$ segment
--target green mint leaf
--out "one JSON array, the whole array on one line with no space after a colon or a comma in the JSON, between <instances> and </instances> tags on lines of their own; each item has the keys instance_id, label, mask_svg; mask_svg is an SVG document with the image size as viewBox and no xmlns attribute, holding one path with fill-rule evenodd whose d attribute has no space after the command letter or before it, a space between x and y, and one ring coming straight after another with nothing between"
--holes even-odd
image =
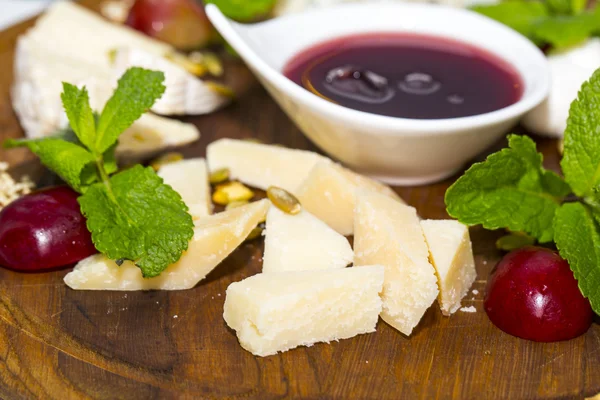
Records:
<instances>
[{"instance_id":1,"label":"green mint leaf","mask_svg":"<svg viewBox=\"0 0 600 400\"><path fill-rule=\"evenodd\" d=\"M564 140L564 154L561 165L566 180L572 188L575 194L581 197L593 196L594 189L600 185L600 70L597 70L588 81L582 85L577 98L571 105Z\"/></svg>"},{"instance_id":2,"label":"green mint leaf","mask_svg":"<svg viewBox=\"0 0 600 400\"><path fill-rule=\"evenodd\" d=\"M554 223L555 241L561 256L567 260L584 296L590 300L594 312L600 315L600 236L597 225L592 214L592 210L580 202L564 204L557 212Z\"/></svg>"},{"instance_id":3,"label":"green mint leaf","mask_svg":"<svg viewBox=\"0 0 600 400\"><path fill-rule=\"evenodd\" d=\"M571 5L571 13L575 15L576 15L582 12L586 9L587 4L587 0L572 0L570 1Z\"/></svg>"},{"instance_id":4,"label":"green mint leaf","mask_svg":"<svg viewBox=\"0 0 600 400\"><path fill-rule=\"evenodd\" d=\"M496 242L496 248L500 250L506 251L510 251L535 244L535 238L525 234L519 233L512 233L499 238Z\"/></svg>"},{"instance_id":5,"label":"green mint leaf","mask_svg":"<svg viewBox=\"0 0 600 400\"><path fill-rule=\"evenodd\" d=\"M570 187L557 175L542 168L542 155L536 151L535 143L527 136L509 135L509 147L491 155L483 162L474 164L446 192L445 199L448 213L453 217L468 225L481 224L488 229L508 228L513 231L522 231L534 237L541 243L552 241L553 237L552 221L563 197L570 192Z\"/></svg>"},{"instance_id":6,"label":"green mint leaf","mask_svg":"<svg viewBox=\"0 0 600 400\"><path fill-rule=\"evenodd\" d=\"M492 5L482 5L473 7L472 10L484 15L508 26L534 41L536 40L534 33L536 24L545 19L549 16L547 8L541 1L507 1Z\"/></svg>"},{"instance_id":7,"label":"green mint leaf","mask_svg":"<svg viewBox=\"0 0 600 400\"><path fill-rule=\"evenodd\" d=\"M277 2L277 0L205 0L205 4L211 3L216 5L224 15L235 20L242 21L253 21L267 16L272 10Z\"/></svg>"},{"instance_id":8,"label":"green mint leaf","mask_svg":"<svg viewBox=\"0 0 600 400\"><path fill-rule=\"evenodd\" d=\"M158 275L171 264L178 261L193 235L193 222L180 195L162 181L152 169L137 165L110 177L109 181L93 185L78 199L96 248L112 260L126 259L133 260L141 270L144 277L153 277Z\"/></svg>"},{"instance_id":9,"label":"green mint leaf","mask_svg":"<svg viewBox=\"0 0 600 400\"><path fill-rule=\"evenodd\" d=\"M87 185L99 179L95 167L95 159L92 154L82 147L74 143L58 138L49 138L33 140L9 140L4 143L5 147L11 148L16 147L27 147L40 158L40 160L44 165L55 173L76 191L81 192L85 191Z\"/></svg>"},{"instance_id":10,"label":"green mint leaf","mask_svg":"<svg viewBox=\"0 0 600 400\"><path fill-rule=\"evenodd\" d=\"M118 171L118 166L115 153L118 143L116 143L112 146L104 153L103 158L104 164L104 168L107 174L110 175Z\"/></svg>"},{"instance_id":11,"label":"green mint leaf","mask_svg":"<svg viewBox=\"0 0 600 400\"><path fill-rule=\"evenodd\" d=\"M550 44L555 49L561 49L576 45L581 43L588 39L593 33L599 31L600 25L600 14L596 13L585 13L572 16L568 15L564 15L552 17L539 22L535 25L534 34L538 41Z\"/></svg>"},{"instance_id":12,"label":"green mint leaf","mask_svg":"<svg viewBox=\"0 0 600 400\"><path fill-rule=\"evenodd\" d=\"M61 95L62 102L71 127L82 144L88 148L93 149L94 142L96 134L95 121L94 115L89 103L89 96L86 88L79 89L78 87L68 83L63 83L63 91Z\"/></svg>"},{"instance_id":13,"label":"green mint leaf","mask_svg":"<svg viewBox=\"0 0 600 400\"><path fill-rule=\"evenodd\" d=\"M99 154L103 153L115 143L120 135L128 128L160 98L165 90L163 72L146 70L138 67L134 67L127 70L123 76L119 79L118 86L114 93L105 106L98 121L95 144L91 149Z\"/></svg>"},{"instance_id":14,"label":"green mint leaf","mask_svg":"<svg viewBox=\"0 0 600 400\"><path fill-rule=\"evenodd\" d=\"M548 8L552 14L557 15L574 15L578 14L584 10L586 5L587 0L546 0L545 2Z\"/></svg>"}]
</instances>

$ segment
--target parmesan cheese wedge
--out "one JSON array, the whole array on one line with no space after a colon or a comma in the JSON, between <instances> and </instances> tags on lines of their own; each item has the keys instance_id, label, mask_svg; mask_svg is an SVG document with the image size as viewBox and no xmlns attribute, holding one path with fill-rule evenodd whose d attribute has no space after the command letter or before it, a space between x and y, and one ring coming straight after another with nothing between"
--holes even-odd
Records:
<instances>
[{"instance_id":1,"label":"parmesan cheese wedge","mask_svg":"<svg viewBox=\"0 0 600 400\"><path fill-rule=\"evenodd\" d=\"M476 278L476 270L468 227L456 220L422 220L421 225L429 248L430 258L437 272L438 284L440 291L438 300L442 313L448 317L460 308L462 299L467 293Z\"/></svg>"},{"instance_id":2,"label":"parmesan cheese wedge","mask_svg":"<svg viewBox=\"0 0 600 400\"><path fill-rule=\"evenodd\" d=\"M400 203L396 200L375 192L360 192L357 198L355 220L354 247L355 252L354 265L378 264L385 266L385 279L382 296L383 302L382 319L390 325L406 335L410 334L439 294L434 267L429 262L429 252L419 220L415 209Z\"/></svg>"},{"instance_id":3,"label":"parmesan cheese wedge","mask_svg":"<svg viewBox=\"0 0 600 400\"><path fill-rule=\"evenodd\" d=\"M224 95L208 82L203 81L190 73L180 66L159 55L135 48L121 48L116 52L114 64L116 77L120 77L128 68L136 66L148 69L162 71L166 77L164 82L166 89L163 95L153 106L150 110L162 115L195 115L206 114L216 110L229 103L232 97Z\"/></svg>"},{"instance_id":4,"label":"parmesan cheese wedge","mask_svg":"<svg viewBox=\"0 0 600 400\"><path fill-rule=\"evenodd\" d=\"M272 205L267 215L265 245L263 260L263 272L314 270L339 268L343 268L352 263L353 257L353 252L347 239L332 229L323 222L305 210L296 215L290 215Z\"/></svg>"},{"instance_id":5,"label":"parmesan cheese wedge","mask_svg":"<svg viewBox=\"0 0 600 400\"><path fill-rule=\"evenodd\" d=\"M364 266L366 267L313 271L277 272L259 274L230 285L227 289L223 315L228 326L235 330L242 347L253 354L260 356L268 356L300 346L309 346L315 343L343 339L374 331L382 305L379 295L383 285L384 268L380 266Z\"/></svg>"},{"instance_id":6,"label":"parmesan cheese wedge","mask_svg":"<svg viewBox=\"0 0 600 400\"><path fill-rule=\"evenodd\" d=\"M187 250L178 262L170 266L157 277L146 279L142 277L141 270L129 261L124 262L120 267L113 261L100 254L92 256L78 263L73 271L66 275L64 279L65 283L73 289L86 290L121 290L125 291L158 289L163 290L180 290L192 288L239 246L259 223L264 220L270 204L269 200L262 200L244 206L206 217L196 222L194 234Z\"/></svg>"},{"instance_id":7,"label":"parmesan cheese wedge","mask_svg":"<svg viewBox=\"0 0 600 400\"><path fill-rule=\"evenodd\" d=\"M212 203L210 199L210 188L208 178L208 173L206 163L203 158L198 158L194 159L188 159L163 165L157 173L163 180L167 184L180 194L185 204L188 206L190 214L195 221L212 213Z\"/></svg>"},{"instance_id":8,"label":"parmesan cheese wedge","mask_svg":"<svg viewBox=\"0 0 600 400\"><path fill-rule=\"evenodd\" d=\"M346 236L354 234L354 213L356 192L360 189L365 189L381 193L400 202L404 203L397 194L387 186L361 175L355 173L337 164L330 162L318 162L310 172L306 179L299 187L296 192L299 200L304 208L325 222L339 233Z\"/></svg>"},{"instance_id":9,"label":"parmesan cheese wedge","mask_svg":"<svg viewBox=\"0 0 600 400\"><path fill-rule=\"evenodd\" d=\"M220 139L210 144L207 148L207 159L210 171L214 171L223 168L229 168L231 179L236 179L256 188L265 190L272 186L277 186L296 194L296 190L317 162L322 161L328 162L327 158L312 152L285 148L277 146L261 144L242 140L226 139Z\"/></svg>"}]
</instances>

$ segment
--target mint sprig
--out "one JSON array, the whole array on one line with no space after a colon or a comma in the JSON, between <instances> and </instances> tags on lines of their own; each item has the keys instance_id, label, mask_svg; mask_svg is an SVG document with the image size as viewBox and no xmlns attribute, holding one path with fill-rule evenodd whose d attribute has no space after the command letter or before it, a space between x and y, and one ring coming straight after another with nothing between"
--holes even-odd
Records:
<instances>
[{"instance_id":1,"label":"mint sprig","mask_svg":"<svg viewBox=\"0 0 600 400\"><path fill-rule=\"evenodd\" d=\"M144 277L153 277L158 275L169 265L177 261L188 247L188 243L193 234L191 216L187 213L188 209L178 194L158 177L152 168L137 165L111 177L108 182L97 183L91 186L79 200L84 215L87 219L87 225L92 234L92 239L98 250L113 260L124 259L133 260L142 271Z\"/></svg>"},{"instance_id":2,"label":"mint sprig","mask_svg":"<svg viewBox=\"0 0 600 400\"><path fill-rule=\"evenodd\" d=\"M524 136L510 135L509 140L509 147L489 156L485 162L475 164L446 192L445 199L449 214L467 224L481 224L488 229L508 228L516 232L523 231L543 242L553 241L553 218L564 197L570 192L568 185L558 176L542 167L542 155L536 151L535 143L529 138Z\"/></svg>"},{"instance_id":3,"label":"mint sprig","mask_svg":"<svg viewBox=\"0 0 600 400\"><path fill-rule=\"evenodd\" d=\"M515 0L510 0L491 5L483 5L473 6L473 10L504 24L518 31L539 46L550 45L553 49L558 50L582 43L590 37L600 33L600 13L598 9L585 11L587 0L547 0L543 1Z\"/></svg>"},{"instance_id":4,"label":"mint sprig","mask_svg":"<svg viewBox=\"0 0 600 400\"><path fill-rule=\"evenodd\" d=\"M542 168L542 155L536 152L532 139L513 135L509 137L509 148L493 154L485 161L474 165L448 189L445 199L448 213L462 222L471 225L481 224L487 228L507 228L513 231L525 231L541 242L554 241L562 257L568 261L583 295L589 299L595 312L600 313L600 68L582 87L577 98L571 105L565 136L564 156L561 164L565 177L564 181L557 175Z\"/></svg>"},{"instance_id":5,"label":"mint sprig","mask_svg":"<svg viewBox=\"0 0 600 400\"><path fill-rule=\"evenodd\" d=\"M12 140L4 143L6 147L26 146L40 158L41 162L58 175L74 189L82 194L78 199L96 248L112 260L131 260L140 268L144 277L155 277L181 257L193 235L193 221L180 195L162 181L152 169L138 166L119 172L115 157L115 149L118 143L118 137L128 128L161 97L165 90L163 73L135 67L126 71L119 81L117 88L100 115L95 115L91 109L87 90L67 83L63 85L62 100L72 131L65 131L53 137L29 140Z\"/></svg>"}]
</instances>

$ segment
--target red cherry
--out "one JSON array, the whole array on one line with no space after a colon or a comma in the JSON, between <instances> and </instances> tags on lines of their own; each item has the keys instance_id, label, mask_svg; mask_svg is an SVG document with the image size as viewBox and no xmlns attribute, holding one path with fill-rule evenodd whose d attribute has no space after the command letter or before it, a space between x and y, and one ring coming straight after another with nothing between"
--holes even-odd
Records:
<instances>
[{"instance_id":1,"label":"red cherry","mask_svg":"<svg viewBox=\"0 0 600 400\"><path fill-rule=\"evenodd\" d=\"M0 213L0 265L13 269L23 271L40 271L73 264L97 252L92 242L90 233L86 227L86 221L80 211L80 207L77 201L78 194L66 186L61 186L35 192L20 198L6 206Z\"/></svg>"},{"instance_id":2,"label":"red cherry","mask_svg":"<svg viewBox=\"0 0 600 400\"><path fill-rule=\"evenodd\" d=\"M583 297L567 261L561 258L555 251L537 247L525 247L508 254L500 261L487 284L484 304L487 315L496 326L505 332L518 337L539 342L551 342L571 339L581 335L589 329L594 315L589 300Z\"/></svg>"},{"instance_id":3,"label":"red cherry","mask_svg":"<svg viewBox=\"0 0 600 400\"><path fill-rule=\"evenodd\" d=\"M181 50L190 50L206 46L216 38L216 32L210 23L202 7L193 0L136 0L126 20L127 25L147 35L166 42Z\"/></svg>"}]
</instances>

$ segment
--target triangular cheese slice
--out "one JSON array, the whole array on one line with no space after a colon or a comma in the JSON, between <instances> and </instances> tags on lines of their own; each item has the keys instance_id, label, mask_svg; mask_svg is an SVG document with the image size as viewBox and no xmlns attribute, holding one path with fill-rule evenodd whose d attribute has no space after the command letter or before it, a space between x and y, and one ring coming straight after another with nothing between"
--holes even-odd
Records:
<instances>
[{"instance_id":1,"label":"triangular cheese slice","mask_svg":"<svg viewBox=\"0 0 600 400\"><path fill-rule=\"evenodd\" d=\"M163 165L157 173L163 180L167 184L180 194L194 220L197 220L212 213L212 203L210 197L210 187L208 179L208 173L206 164L204 158L197 158L183 160Z\"/></svg>"},{"instance_id":2,"label":"triangular cheese slice","mask_svg":"<svg viewBox=\"0 0 600 400\"><path fill-rule=\"evenodd\" d=\"M425 220L420 222L429 247L430 258L436 270L440 292L438 300L442 313L448 316L460 309L462 299L467 293L476 278L476 270L468 227L456 220Z\"/></svg>"},{"instance_id":3,"label":"triangular cheese slice","mask_svg":"<svg viewBox=\"0 0 600 400\"><path fill-rule=\"evenodd\" d=\"M343 268L352 263L353 257L353 252L347 239L333 230L326 224L305 210L296 215L290 215L272 205L267 215L265 245L263 261L263 272L313 270Z\"/></svg>"},{"instance_id":4,"label":"triangular cheese slice","mask_svg":"<svg viewBox=\"0 0 600 400\"><path fill-rule=\"evenodd\" d=\"M170 266L157 277L146 279L142 277L141 270L128 260L119 267L115 262L102 255L94 255L78 263L73 271L65 276L64 281L70 288L84 290L150 290L154 289L169 290L179 290L192 288L239 246L256 226L265 219L270 203L267 199L207 217L197 221L193 236L188 249L177 263Z\"/></svg>"},{"instance_id":5,"label":"triangular cheese slice","mask_svg":"<svg viewBox=\"0 0 600 400\"><path fill-rule=\"evenodd\" d=\"M382 319L405 335L409 335L438 295L438 289L435 271L428 258L429 252L419 220L415 209L405 205L385 195L373 192L360 192L357 197L355 219L355 234L354 239L355 265L370 265L377 264L385 266L385 280L382 296L383 304Z\"/></svg>"},{"instance_id":6,"label":"triangular cheese slice","mask_svg":"<svg viewBox=\"0 0 600 400\"><path fill-rule=\"evenodd\" d=\"M402 203L399 196L387 186L361 175L355 173L337 164L329 162L319 162L310 172L306 180L302 183L297 191L297 195L304 208L325 222L339 233L346 236L353 234L354 226L354 219L355 197L357 190L364 189L381 193Z\"/></svg>"},{"instance_id":7,"label":"triangular cheese slice","mask_svg":"<svg viewBox=\"0 0 600 400\"><path fill-rule=\"evenodd\" d=\"M229 168L231 179L236 179L253 187L265 190L272 186L277 186L295 194L297 188L308 175L315 164L320 161L327 161L328 159L313 152L286 148L278 146L268 145L241 140L227 139L221 139L211 143L207 148L207 161L211 172L223 168Z\"/></svg>"}]
</instances>

